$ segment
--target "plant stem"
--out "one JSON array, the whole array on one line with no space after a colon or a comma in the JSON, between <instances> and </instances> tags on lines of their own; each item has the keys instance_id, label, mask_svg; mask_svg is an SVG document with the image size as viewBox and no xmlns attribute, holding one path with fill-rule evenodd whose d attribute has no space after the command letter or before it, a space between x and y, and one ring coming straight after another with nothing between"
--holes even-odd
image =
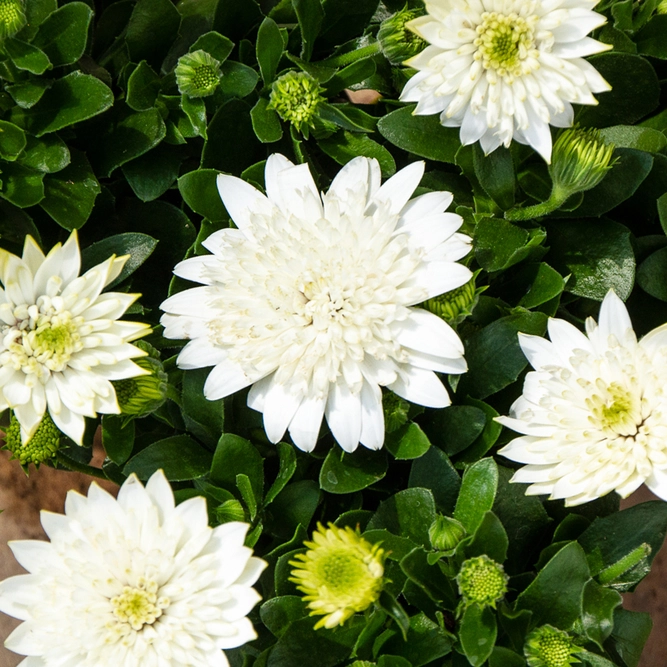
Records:
<instances>
[{"instance_id":1,"label":"plant stem","mask_svg":"<svg viewBox=\"0 0 667 667\"><path fill-rule=\"evenodd\" d=\"M321 62L319 64L329 67L338 67L348 65L358 60L376 55L381 52L380 42L373 42L373 43L350 52L338 55Z\"/></svg>"},{"instance_id":2,"label":"plant stem","mask_svg":"<svg viewBox=\"0 0 667 667\"><path fill-rule=\"evenodd\" d=\"M101 469L77 461L59 451L56 455L56 460L65 467L74 472L78 472L92 476L109 482L109 479Z\"/></svg>"},{"instance_id":3,"label":"plant stem","mask_svg":"<svg viewBox=\"0 0 667 667\"><path fill-rule=\"evenodd\" d=\"M523 208L519 207L511 209L505 212L504 218L511 221L526 221L546 216L559 208L567 200L571 193L554 187L548 200L544 202Z\"/></svg>"}]
</instances>

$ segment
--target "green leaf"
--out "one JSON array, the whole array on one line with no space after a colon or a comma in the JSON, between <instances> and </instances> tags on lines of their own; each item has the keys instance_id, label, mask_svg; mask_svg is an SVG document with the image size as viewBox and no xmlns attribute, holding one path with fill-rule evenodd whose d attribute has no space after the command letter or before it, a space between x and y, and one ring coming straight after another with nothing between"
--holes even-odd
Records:
<instances>
[{"instance_id":1,"label":"green leaf","mask_svg":"<svg viewBox=\"0 0 667 667\"><path fill-rule=\"evenodd\" d=\"M181 98L181 108L188 118L192 125L196 135L206 139L207 137L207 125L206 108L204 100L200 98L193 98L183 95Z\"/></svg>"},{"instance_id":2,"label":"green leaf","mask_svg":"<svg viewBox=\"0 0 667 667\"><path fill-rule=\"evenodd\" d=\"M407 641L407 634L409 630L410 619L400 603L386 589L381 592L379 599L376 604L376 608L381 612L395 621L398 626L405 641ZM408 661L395 655L394 660L402 661L410 665Z\"/></svg>"},{"instance_id":3,"label":"green leaf","mask_svg":"<svg viewBox=\"0 0 667 667\"><path fill-rule=\"evenodd\" d=\"M154 106L161 87L161 80L146 61L142 60L134 70L128 79L127 86L126 102L129 107L136 111L146 111Z\"/></svg>"},{"instance_id":4,"label":"green leaf","mask_svg":"<svg viewBox=\"0 0 667 667\"><path fill-rule=\"evenodd\" d=\"M244 474L236 474L236 485L247 508L249 516L251 521L254 521L257 514L257 503L249 477Z\"/></svg>"},{"instance_id":5,"label":"green leaf","mask_svg":"<svg viewBox=\"0 0 667 667\"><path fill-rule=\"evenodd\" d=\"M180 15L173 3L169 0L138 0L131 15L127 28L125 39L131 60L135 62L146 60L157 68L177 36L180 23Z\"/></svg>"},{"instance_id":6,"label":"green leaf","mask_svg":"<svg viewBox=\"0 0 667 667\"><path fill-rule=\"evenodd\" d=\"M16 163L7 162L2 164L0 177L1 183L0 197L1 197L21 208L27 208L40 202L44 197L43 173L34 171Z\"/></svg>"},{"instance_id":7,"label":"green leaf","mask_svg":"<svg viewBox=\"0 0 667 667\"><path fill-rule=\"evenodd\" d=\"M190 53L199 50L204 50L221 63L225 61L232 51L235 44L228 38L216 31L212 31L204 34L197 38L190 48Z\"/></svg>"},{"instance_id":8,"label":"green leaf","mask_svg":"<svg viewBox=\"0 0 667 667\"><path fill-rule=\"evenodd\" d=\"M547 317L541 312L519 312L496 320L471 336L466 343L466 358L469 370L462 378L459 384L459 391L463 391L475 397L483 399L514 382L528 363L519 345L517 332L543 335L546 329Z\"/></svg>"},{"instance_id":9,"label":"green leaf","mask_svg":"<svg viewBox=\"0 0 667 667\"><path fill-rule=\"evenodd\" d=\"M51 134L38 139L31 136L27 136L27 143L23 153L19 156L18 161L26 167L47 173L52 173L59 172L70 164L71 158L70 152L66 144L56 134Z\"/></svg>"},{"instance_id":10,"label":"green leaf","mask_svg":"<svg viewBox=\"0 0 667 667\"><path fill-rule=\"evenodd\" d=\"M660 223L663 231L667 236L667 193L666 193L657 199L657 206L659 217Z\"/></svg>"},{"instance_id":11,"label":"green leaf","mask_svg":"<svg viewBox=\"0 0 667 667\"><path fill-rule=\"evenodd\" d=\"M259 76L255 70L248 66L238 62L231 61L227 61L221 65L221 78L217 93L221 95L230 97L243 98L249 95L253 92L259 80Z\"/></svg>"},{"instance_id":12,"label":"green leaf","mask_svg":"<svg viewBox=\"0 0 667 667\"><path fill-rule=\"evenodd\" d=\"M537 265L535 274L531 284L528 290L522 297L518 305L522 307L530 309L541 305L560 295L564 290L566 282L560 274L546 263L542 262Z\"/></svg>"},{"instance_id":13,"label":"green leaf","mask_svg":"<svg viewBox=\"0 0 667 667\"><path fill-rule=\"evenodd\" d=\"M521 261L531 254L532 250L543 242L546 236L545 232L540 228L533 229L528 231L510 222L500 218L484 217L476 224L473 241L475 256L481 267L490 272L505 269Z\"/></svg>"},{"instance_id":14,"label":"green leaf","mask_svg":"<svg viewBox=\"0 0 667 667\"><path fill-rule=\"evenodd\" d=\"M356 114L354 109L344 104L333 104L321 102L318 107L318 114L320 119L334 124L341 128L354 132L373 132L375 121L373 120L373 127L368 127L365 123L369 118Z\"/></svg>"},{"instance_id":15,"label":"green leaf","mask_svg":"<svg viewBox=\"0 0 667 667\"><path fill-rule=\"evenodd\" d=\"M82 2L70 2L49 15L40 26L32 44L40 49L47 55L53 66L71 65L80 59L85 50L88 34L88 28L93 15L92 9Z\"/></svg>"},{"instance_id":16,"label":"green leaf","mask_svg":"<svg viewBox=\"0 0 667 667\"><path fill-rule=\"evenodd\" d=\"M381 544L383 549L387 552L387 558L396 561L400 561L418 546L410 539L397 536L385 529L375 529L373 530L367 530L363 533L363 537L373 544ZM340 525L337 521L336 525Z\"/></svg>"},{"instance_id":17,"label":"green leaf","mask_svg":"<svg viewBox=\"0 0 667 667\"><path fill-rule=\"evenodd\" d=\"M6 121L0 120L0 158L9 161L15 161L25 147L27 142L25 134L23 130L12 123Z\"/></svg>"},{"instance_id":18,"label":"green leaf","mask_svg":"<svg viewBox=\"0 0 667 667\"><path fill-rule=\"evenodd\" d=\"M393 157L389 151L366 135L342 130L329 137L318 142L319 147L339 164L344 165L352 159L358 156L363 156L376 159L379 163L383 177L388 178L396 172L396 165Z\"/></svg>"},{"instance_id":19,"label":"green leaf","mask_svg":"<svg viewBox=\"0 0 667 667\"><path fill-rule=\"evenodd\" d=\"M588 60L611 86L611 91L597 94L599 105L583 107L576 118L583 126L605 127L621 124L630 125L648 114L658 106L660 90L658 78L655 71L649 62L640 56L624 53L606 53L592 56Z\"/></svg>"},{"instance_id":20,"label":"green leaf","mask_svg":"<svg viewBox=\"0 0 667 667\"><path fill-rule=\"evenodd\" d=\"M102 420L102 444L106 454L116 465L121 466L127 461L131 454L133 449L135 436L135 423L133 419L124 425L122 416L116 415L103 415Z\"/></svg>"},{"instance_id":21,"label":"green leaf","mask_svg":"<svg viewBox=\"0 0 667 667\"><path fill-rule=\"evenodd\" d=\"M9 38L4 43L4 48L7 54L18 69L27 71L37 75L41 75L52 66L51 62L45 53L40 49L33 45L15 38Z\"/></svg>"},{"instance_id":22,"label":"green leaf","mask_svg":"<svg viewBox=\"0 0 667 667\"><path fill-rule=\"evenodd\" d=\"M315 40L320 32L324 16L324 12L320 0L291 0L296 13L301 34L301 40L302 46L300 57L309 62L311 56Z\"/></svg>"},{"instance_id":23,"label":"green leaf","mask_svg":"<svg viewBox=\"0 0 667 667\"><path fill-rule=\"evenodd\" d=\"M590 578L590 574L584 551L577 542L571 542L558 551L549 561L533 581L518 597L516 603L516 610L526 609L533 612L533 621L534 625L549 624L566 631L582 613L582 599L584 588Z\"/></svg>"},{"instance_id":24,"label":"green leaf","mask_svg":"<svg viewBox=\"0 0 667 667\"><path fill-rule=\"evenodd\" d=\"M614 625L614 610L622 604L622 598L619 593L599 585L596 581L590 580L584 588L583 603L583 611L580 621L578 630L592 641L602 650L604 643L611 633Z\"/></svg>"},{"instance_id":25,"label":"green leaf","mask_svg":"<svg viewBox=\"0 0 667 667\"><path fill-rule=\"evenodd\" d=\"M129 113L120 118L114 125L113 130L101 138L95 150L96 161L101 176L108 177L115 169L147 152L160 143L166 134L166 126L158 110L154 108L145 111Z\"/></svg>"},{"instance_id":26,"label":"green leaf","mask_svg":"<svg viewBox=\"0 0 667 667\"><path fill-rule=\"evenodd\" d=\"M28 214L4 200L0 198L0 237L3 241L13 243L20 246L24 243L25 238L29 233L40 244L40 235L38 230Z\"/></svg>"},{"instance_id":27,"label":"green leaf","mask_svg":"<svg viewBox=\"0 0 667 667\"><path fill-rule=\"evenodd\" d=\"M667 33L667 16L663 14L653 16L651 20L635 35L635 39L639 53L650 56L662 59L667 59L667 43L664 38Z\"/></svg>"},{"instance_id":28,"label":"green leaf","mask_svg":"<svg viewBox=\"0 0 667 667\"><path fill-rule=\"evenodd\" d=\"M296 471L297 464L295 448L287 443L279 442L277 446L280 461L279 470L276 478L267 492L264 502L265 505L270 504L285 487Z\"/></svg>"},{"instance_id":29,"label":"green leaf","mask_svg":"<svg viewBox=\"0 0 667 667\"><path fill-rule=\"evenodd\" d=\"M213 222L220 222L227 221L229 217L224 207L216 186L216 179L219 172L214 169L201 169L185 174L178 179L178 188L186 204L195 212Z\"/></svg>"},{"instance_id":30,"label":"green leaf","mask_svg":"<svg viewBox=\"0 0 667 667\"><path fill-rule=\"evenodd\" d=\"M298 526L308 527L314 515L321 498L321 493L316 482L309 480L301 480L287 485L277 496L265 512L267 523L273 533L279 537L287 539L294 533Z\"/></svg>"},{"instance_id":31,"label":"green leaf","mask_svg":"<svg viewBox=\"0 0 667 667\"><path fill-rule=\"evenodd\" d=\"M487 421L485 413L478 408L466 405L448 406L434 413L431 420L425 429L433 444L439 447L450 456L454 456L464 450L473 443L482 432Z\"/></svg>"},{"instance_id":32,"label":"green leaf","mask_svg":"<svg viewBox=\"0 0 667 667\"><path fill-rule=\"evenodd\" d=\"M37 104L27 110L22 111L26 129L37 137L59 130L99 114L112 106L113 102L113 92L96 77L75 71L55 81L49 90L45 92Z\"/></svg>"},{"instance_id":33,"label":"green leaf","mask_svg":"<svg viewBox=\"0 0 667 667\"><path fill-rule=\"evenodd\" d=\"M346 453L339 447L335 445L329 452L321 468L319 478L320 488L330 493L339 494L352 493L367 488L385 476L387 469L387 458L383 452L365 450L358 450L352 453Z\"/></svg>"},{"instance_id":34,"label":"green leaf","mask_svg":"<svg viewBox=\"0 0 667 667\"><path fill-rule=\"evenodd\" d=\"M481 522L476 530L469 543L465 545L464 550L466 558L469 558L485 554L498 563L502 563L506 560L509 543L507 534L499 518L491 511L487 511L483 516Z\"/></svg>"},{"instance_id":35,"label":"green leaf","mask_svg":"<svg viewBox=\"0 0 667 667\"><path fill-rule=\"evenodd\" d=\"M649 614L634 612L619 608L614 613L614 628L612 632L611 639L615 651L628 667L638 667L642 651L651 631L653 623Z\"/></svg>"},{"instance_id":36,"label":"green leaf","mask_svg":"<svg viewBox=\"0 0 667 667\"><path fill-rule=\"evenodd\" d=\"M260 606L260 617L263 623L275 637L279 637L283 635L291 623L304 617L309 613L300 596L286 595L269 599Z\"/></svg>"},{"instance_id":37,"label":"green leaf","mask_svg":"<svg viewBox=\"0 0 667 667\"><path fill-rule=\"evenodd\" d=\"M447 608L452 609L456 606L456 595L449 581L437 564L431 565L428 561L427 552L421 547L417 547L401 559L400 564L402 570L408 578L421 588L429 597Z\"/></svg>"},{"instance_id":38,"label":"green leaf","mask_svg":"<svg viewBox=\"0 0 667 667\"><path fill-rule=\"evenodd\" d=\"M647 257L638 268L636 279L640 287L646 292L652 296L663 301L667 301L667 248L661 248Z\"/></svg>"},{"instance_id":39,"label":"green leaf","mask_svg":"<svg viewBox=\"0 0 667 667\"><path fill-rule=\"evenodd\" d=\"M185 481L200 478L207 473L211 464L211 453L205 450L195 441L186 435L177 435L160 440L150 445L131 458L123 468L123 474L128 476L134 472L141 480L145 480L161 468L169 481Z\"/></svg>"},{"instance_id":40,"label":"green leaf","mask_svg":"<svg viewBox=\"0 0 667 667\"><path fill-rule=\"evenodd\" d=\"M409 423L400 428L399 430L387 435L385 446L397 460L409 460L416 459L424 455L429 449L431 445L427 437L418 424L414 423Z\"/></svg>"},{"instance_id":41,"label":"green leaf","mask_svg":"<svg viewBox=\"0 0 667 667\"><path fill-rule=\"evenodd\" d=\"M619 125L601 130L600 134L607 142L615 144L616 147L623 148L630 148L648 152L661 152L667 145L667 137L661 132L652 128L623 125Z\"/></svg>"},{"instance_id":42,"label":"green leaf","mask_svg":"<svg viewBox=\"0 0 667 667\"><path fill-rule=\"evenodd\" d=\"M204 397L204 385L210 371L209 368L188 370L183 373L182 392L182 412L203 427L209 435L214 437L216 441L220 438L224 428L224 401L220 399L212 401Z\"/></svg>"},{"instance_id":43,"label":"green leaf","mask_svg":"<svg viewBox=\"0 0 667 667\"><path fill-rule=\"evenodd\" d=\"M525 667L526 663L523 657L508 648L496 646L489 658L489 667Z\"/></svg>"},{"instance_id":44,"label":"green leaf","mask_svg":"<svg viewBox=\"0 0 667 667\"><path fill-rule=\"evenodd\" d=\"M272 109L267 108L269 103L267 99L263 98L259 98L257 102L250 112L253 129L258 139L263 143L272 143L280 140L283 135L283 131L278 114Z\"/></svg>"},{"instance_id":45,"label":"green leaf","mask_svg":"<svg viewBox=\"0 0 667 667\"><path fill-rule=\"evenodd\" d=\"M504 211L514 206L516 181L512 159L510 152L507 148L501 146L486 156L477 142L473 147L473 161L475 174L482 188L496 203Z\"/></svg>"},{"instance_id":46,"label":"green leaf","mask_svg":"<svg viewBox=\"0 0 667 667\"><path fill-rule=\"evenodd\" d=\"M441 125L437 115L421 116L413 115L414 106L409 106L389 113L378 121L377 129L389 142L400 148L416 155L430 159L454 164L457 152L461 146L458 128L446 128Z\"/></svg>"},{"instance_id":47,"label":"green leaf","mask_svg":"<svg viewBox=\"0 0 667 667\"><path fill-rule=\"evenodd\" d=\"M460 487L461 479L444 452L436 447L431 447L421 458L414 460L411 468L408 485L410 488L421 487L431 490L435 503L439 511L449 515L453 512Z\"/></svg>"},{"instance_id":48,"label":"green leaf","mask_svg":"<svg viewBox=\"0 0 667 667\"><path fill-rule=\"evenodd\" d=\"M378 7L378 0L322 0L325 16L321 33L322 42L330 46L338 45L356 37L362 33L373 17Z\"/></svg>"},{"instance_id":49,"label":"green leaf","mask_svg":"<svg viewBox=\"0 0 667 667\"><path fill-rule=\"evenodd\" d=\"M480 667L489 657L495 645L497 634L497 625L495 613L489 608L473 604L466 608L460 623L459 634L461 645L470 664L474 667Z\"/></svg>"},{"instance_id":50,"label":"green leaf","mask_svg":"<svg viewBox=\"0 0 667 667\"><path fill-rule=\"evenodd\" d=\"M71 151L71 163L65 168L53 174L48 174L44 179L45 196L40 205L61 227L69 230L81 228L88 219L91 213L96 199L101 190L99 183L84 153L77 151Z\"/></svg>"},{"instance_id":51,"label":"green leaf","mask_svg":"<svg viewBox=\"0 0 667 667\"><path fill-rule=\"evenodd\" d=\"M411 488L398 492L387 500L382 502L367 526L367 530L386 529L398 536L406 537L416 543L429 548L430 542L428 531L435 518L435 504L432 493L428 489L416 488Z\"/></svg>"},{"instance_id":52,"label":"green leaf","mask_svg":"<svg viewBox=\"0 0 667 667\"><path fill-rule=\"evenodd\" d=\"M281 58L284 50L284 46L282 36L279 27L273 19L266 17L260 25L257 36L256 49L256 54L262 78L265 85L270 85L274 79Z\"/></svg>"},{"instance_id":53,"label":"green leaf","mask_svg":"<svg viewBox=\"0 0 667 667\"><path fill-rule=\"evenodd\" d=\"M213 24L214 29L222 34L227 35L234 40L239 40L261 21L262 15L256 0L243 0L240 2L217 2ZM196 0L197 4L203 0Z\"/></svg>"},{"instance_id":54,"label":"green leaf","mask_svg":"<svg viewBox=\"0 0 667 667\"><path fill-rule=\"evenodd\" d=\"M468 534L472 535L480 525L485 515L493 506L498 484L498 468L493 458L485 458L473 464L465 471L453 516L465 527Z\"/></svg>"},{"instance_id":55,"label":"green leaf","mask_svg":"<svg viewBox=\"0 0 667 667\"><path fill-rule=\"evenodd\" d=\"M163 143L141 156L123 165L121 169L128 183L137 197L145 202L152 201L164 194L174 183L177 179L182 159L182 153L172 146Z\"/></svg>"},{"instance_id":56,"label":"green leaf","mask_svg":"<svg viewBox=\"0 0 667 667\"><path fill-rule=\"evenodd\" d=\"M257 450L248 440L232 434L223 434L220 439L214 455L211 467L211 482L230 490L236 490L236 476L241 473L249 476L256 498L262 499L263 493L264 478L263 465L263 459Z\"/></svg>"},{"instance_id":57,"label":"green leaf","mask_svg":"<svg viewBox=\"0 0 667 667\"><path fill-rule=\"evenodd\" d=\"M452 640L450 635L438 625L427 617L423 612L411 617L406 641L398 633L382 645L382 652L402 657L408 660L413 667L420 667L437 660L450 653L452 646Z\"/></svg>"},{"instance_id":58,"label":"green leaf","mask_svg":"<svg viewBox=\"0 0 667 667\"><path fill-rule=\"evenodd\" d=\"M472 463L477 461L487 453L496 442L502 430L502 426L494 420L498 415L497 411L485 402L472 398L468 396L465 400L466 404L471 405L483 411L486 416L486 422L481 434L478 437L458 458L458 463Z\"/></svg>"},{"instance_id":59,"label":"green leaf","mask_svg":"<svg viewBox=\"0 0 667 667\"><path fill-rule=\"evenodd\" d=\"M635 269L635 259L628 228L618 223L607 220L579 220L570 222L562 221L550 227L549 238L551 249L548 259L561 274L572 274L565 290L580 296L602 301L610 289L614 289L621 299L627 299L633 288Z\"/></svg>"},{"instance_id":60,"label":"green leaf","mask_svg":"<svg viewBox=\"0 0 667 667\"><path fill-rule=\"evenodd\" d=\"M363 58L363 59L355 61L335 73L324 85L326 98L331 98L336 96L343 90L372 77L376 70L376 63L370 58Z\"/></svg>"},{"instance_id":61,"label":"green leaf","mask_svg":"<svg viewBox=\"0 0 667 667\"><path fill-rule=\"evenodd\" d=\"M11 96L19 107L23 109L28 109L35 105L40 100L44 93L51 85L52 81L48 79L33 79L18 84L5 86L5 89Z\"/></svg>"},{"instance_id":62,"label":"green leaf","mask_svg":"<svg viewBox=\"0 0 667 667\"><path fill-rule=\"evenodd\" d=\"M27 20L27 25L21 32L22 36L28 32L28 40L35 35L39 26L52 12L56 11L58 5L57 0L31 0L25 4L25 8Z\"/></svg>"},{"instance_id":63,"label":"green leaf","mask_svg":"<svg viewBox=\"0 0 667 667\"><path fill-rule=\"evenodd\" d=\"M82 273L103 262L113 255L120 256L129 255L128 259L117 278L109 284L107 288L112 288L122 282L141 266L152 253L157 244L156 240L150 236L141 233L131 232L107 237L83 249L81 254L82 260Z\"/></svg>"}]
</instances>

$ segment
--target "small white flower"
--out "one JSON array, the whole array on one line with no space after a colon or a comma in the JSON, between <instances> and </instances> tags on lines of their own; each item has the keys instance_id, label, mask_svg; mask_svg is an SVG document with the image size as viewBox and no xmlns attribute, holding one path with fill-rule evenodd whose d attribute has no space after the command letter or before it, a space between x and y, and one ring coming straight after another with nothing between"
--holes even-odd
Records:
<instances>
[{"instance_id":1,"label":"small white flower","mask_svg":"<svg viewBox=\"0 0 667 667\"><path fill-rule=\"evenodd\" d=\"M147 324L117 320L140 295L113 292L102 294L102 289L118 276L129 256L112 257L79 276L81 261L77 236L74 231L66 243L54 246L46 257L32 237L26 236L22 259L0 248L0 279L5 289L0 288L0 410L12 408L21 426L21 437L24 444L35 433L47 409L57 427L80 445L85 426L84 417L95 417L97 413L120 413L112 381L147 374L130 359L146 354L128 342L147 334L149 328Z\"/></svg>"},{"instance_id":2,"label":"small white flower","mask_svg":"<svg viewBox=\"0 0 667 667\"><path fill-rule=\"evenodd\" d=\"M176 266L176 275L206 285L181 292L163 302L165 337L192 339L179 355L178 364L185 369L214 366L203 389L207 399L219 399L252 384L247 405L263 413L266 433L272 442L279 442L288 427L294 443L305 452L314 449L324 414L336 440L347 451L353 451L360 443L371 449L382 448L384 437L381 385L413 403L439 408L451 403L446 390L434 372L459 373L466 371L462 343L454 331L436 315L412 306L468 282L473 274L456 261L469 252L470 237L455 232L463 222L459 215L444 212L453 199L450 193L434 192L409 200L424 172L423 162L410 164L382 185L378 161L356 157L339 172L326 195L318 192L307 165L296 166L277 153L266 162L266 196L239 178L220 174L217 183L223 202L238 229L225 229L212 234L203 244L213 254L189 259Z\"/></svg>"},{"instance_id":3,"label":"small white flower","mask_svg":"<svg viewBox=\"0 0 667 667\"><path fill-rule=\"evenodd\" d=\"M563 319L549 319L548 330L551 341L532 335L519 334L521 347L534 369L526 377L523 394L510 408L511 417L498 417L497 421L524 435L513 440L498 452L507 458L527 465L516 472L511 481L529 483L527 495L549 494L551 499L565 499L567 505L575 505L590 501L614 490L624 498L645 482L654 493L667 501L667 324L655 329L638 342L623 302L611 290L602 302L599 325L590 317L586 322L587 336Z\"/></svg>"},{"instance_id":4,"label":"small white flower","mask_svg":"<svg viewBox=\"0 0 667 667\"><path fill-rule=\"evenodd\" d=\"M4 642L8 649L27 656L21 667L228 667L228 662L222 649L235 648L257 637L247 615L261 597L252 587L267 563L251 556L252 550L243 545L248 524L233 522L210 529L204 497L192 498L175 507L173 492L161 470L152 475L145 488L133 474L121 488L117 500L93 482L86 498L73 490L68 493L64 515L41 511L41 522L51 541L26 540L9 543L17 560L30 574L12 577L0 583L0 611L23 621Z\"/></svg>"},{"instance_id":5,"label":"small white flower","mask_svg":"<svg viewBox=\"0 0 667 667\"><path fill-rule=\"evenodd\" d=\"M568 128L573 122L572 103L593 105L598 104L592 93L610 90L610 86L584 57L607 50L610 46L587 37L589 32L605 23L605 17L592 11L598 0L426 0L427 15L414 20L407 25L430 44L424 51L405 63L420 71L407 82L400 100L418 103L414 113L418 115L440 114L441 124L448 127L461 127L460 138L464 146L479 141L486 155L502 145L508 147L513 139L531 146L549 163L552 143L549 125Z\"/></svg>"}]
</instances>

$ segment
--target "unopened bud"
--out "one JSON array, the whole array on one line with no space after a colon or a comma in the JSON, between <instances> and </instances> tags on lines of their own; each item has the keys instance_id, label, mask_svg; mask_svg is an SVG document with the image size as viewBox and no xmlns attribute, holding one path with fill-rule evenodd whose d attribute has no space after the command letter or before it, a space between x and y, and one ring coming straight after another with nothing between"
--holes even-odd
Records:
<instances>
[{"instance_id":1,"label":"unopened bud","mask_svg":"<svg viewBox=\"0 0 667 667\"><path fill-rule=\"evenodd\" d=\"M315 121L318 107L324 100L321 94L323 90L320 86L318 81L305 72L298 72L290 71L276 79L273 83L268 107L276 111L283 120L293 125L299 132L307 134L309 128L315 127Z\"/></svg>"},{"instance_id":2,"label":"unopened bud","mask_svg":"<svg viewBox=\"0 0 667 667\"><path fill-rule=\"evenodd\" d=\"M383 53L392 65L399 65L418 54L429 44L410 29L406 24L423 14L421 11L404 9L382 22L377 37Z\"/></svg>"},{"instance_id":3,"label":"unopened bud","mask_svg":"<svg viewBox=\"0 0 667 667\"><path fill-rule=\"evenodd\" d=\"M452 551L466 535L466 531L463 525L454 518L438 515L429 528L429 538L432 546L435 550L442 551Z\"/></svg>"},{"instance_id":4,"label":"unopened bud","mask_svg":"<svg viewBox=\"0 0 667 667\"><path fill-rule=\"evenodd\" d=\"M508 578L504 571L504 567L484 554L464 561L456 578L460 594L462 595L464 607L474 604L484 607L489 606L495 608L497 602L503 598L507 591Z\"/></svg>"}]
</instances>

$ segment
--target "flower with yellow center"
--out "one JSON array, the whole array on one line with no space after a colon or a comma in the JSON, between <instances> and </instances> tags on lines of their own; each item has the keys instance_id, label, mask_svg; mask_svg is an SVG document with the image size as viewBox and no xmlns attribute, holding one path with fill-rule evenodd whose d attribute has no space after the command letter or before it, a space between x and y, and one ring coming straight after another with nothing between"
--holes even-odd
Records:
<instances>
[{"instance_id":1,"label":"flower with yellow center","mask_svg":"<svg viewBox=\"0 0 667 667\"><path fill-rule=\"evenodd\" d=\"M0 411L11 407L21 427L21 440L27 443L36 431L47 410L58 429L80 445L85 425L84 417L95 417L97 413L120 413L112 381L148 374L131 360L146 353L129 343L148 332L148 324L117 320L139 295L113 292L102 293L103 288L118 276L129 256L112 257L79 276L81 262L77 236L74 231L65 245L58 244L45 256L32 237L26 237L22 258L0 249L0 280L4 286L0 291Z\"/></svg>"},{"instance_id":2,"label":"flower with yellow center","mask_svg":"<svg viewBox=\"0 0 667 667\"><path fill-rule=\"evenodd\" d=\"M193 98L201 98L211 96L219 86L221 75L220 62L205 51L198 50L182 56L179 60L174 72L180 94Z\"/></svg>"},{"instance_id":3,"label":"flower with yellow center","mask_svg":"<svg viewBox=\"0 0 667 667\"><path fill-rule=\"evenodd\" d=\"M278 77L273 83L270 95L269 108L275 110L281 119L293 125L297 131L301 132L308 136L308 129L315 127L318 109L322 103L326 101L322 94L324 90L316 79L305 72L298 72L290 71Z\"/></svg>"},{"instance_id":4,"label":"flower with yellow center","mask_svg":"<svg viewBox=\"0 0 667 667\"><path fill-rule=\"evenodd\" d=\"M548 326L550 341L536 336L520 334L521 347L534 369L526 377L523 394L511 407L510 417L500 417L496 420L522 434L499 451L504 457L527 465L516 472L511 481L529 483L527 495L547 494L553 499L565 499L566 505L575 505L590 501L614 490L624 498L644 483L657 495L667 500L667 331L667 324L659 327L637 341L625 306L612 290L602 302L599 325L590 317L586 323L586 335L564 320L550 319Z\"/></svg>"},{"instance_id":5,"label":"flower with yellow center","mask_svg":"<svg viewBox=\"0 0 667 667\"><path fill-rule=\"evenodd\" d=\"M308 551L298 555L289 564L295 567L290 578L304 594L312 614L324 616L315 625L316 629L320 627L332 628L341 625L356 613L365 610L379 598L383 584L385 552L378 545L370 543L351 527L339 528L332 524L327 528L319 524L310 541L305 542Z\"/></svg>"},{"instance_id":6,"label":"flower with yellow center","mask_svg":"<svg viewBox=\"0 0 667 667\"><path fill-rule=\"evenodd\" d=\"M461 142L466 145L480 141L482 149L488 154L501 145L509 146L512 140L532 146L549 163L552 147L549 125L568 128L573 122L573 104L598 104L592 93L608 91L611 87L583 57L612 48L586 36L591 30L602 25L607 19L592 11L598 0L425 0L427 14L410 22L407 26L430 44L426 49L405 63L419 72L407 82L400 100L418 103L414 113L418 115L440 114L441 125L460 128Z\"/></svg>"},{"instance_id":7,"label":"flower with yellow center","mask_svg":"<svg viewBox=\"0 0 667 667\"><path fill-rule=\"evenodd\" d=\"M495 608L498 601L506 595L508 578L504 571L504 567L484 554L464 561L456 578L459 591L463 599L461 603L465 606L476 604L482 607L490 606Z\"/></svg>"},{"instance_id":8,"label":"flower with yellow center","mask_svg":"<svg viewBox=\"0 0 667 667\"><path fill-rule=\"evenodd\" d=\"M15 35L25 25L27 20L23 0L0 0L0 40Z\"/></svg>"},{"instance_id":9,"label":"flower with yellow center","mask_svg":"<svg viewBox=\"0 0 667 667\"><path fill-rule=\"evenodd\" d=\"M582 650L580 646L576 645L567 632L558 629L550 625L544 625L535 629L527 636L524 648L524 652L529 667L568 667L574 663L580 663L575 654Z\"/></svg>"}]
</instances>

